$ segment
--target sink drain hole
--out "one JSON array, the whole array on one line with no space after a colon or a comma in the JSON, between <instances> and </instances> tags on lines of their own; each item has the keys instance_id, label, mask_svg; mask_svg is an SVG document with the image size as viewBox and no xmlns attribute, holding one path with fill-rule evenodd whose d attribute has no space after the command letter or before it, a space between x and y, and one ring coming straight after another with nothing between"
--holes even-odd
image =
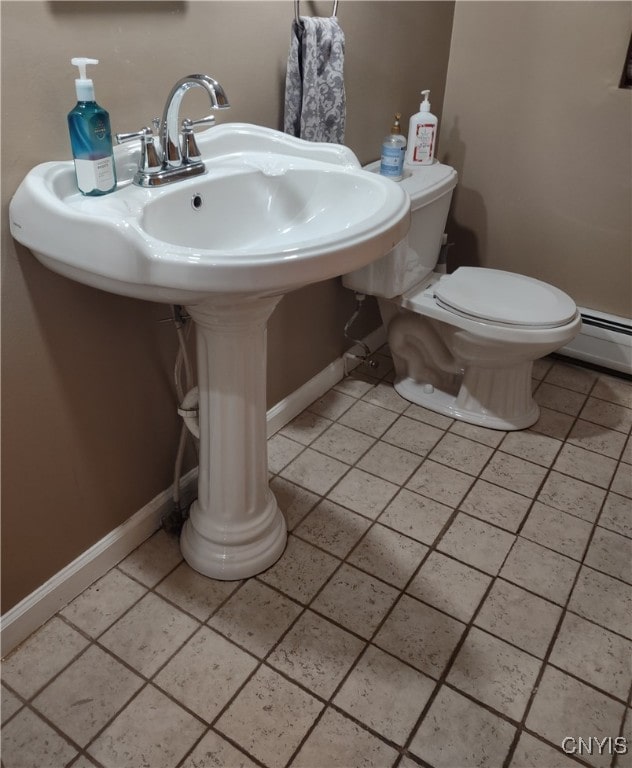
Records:
<instances>
[{"instance_id":1,"label":"sink drain hole","mask_svg":"<svg viewBox=\"0 0 632 768\"><path fill-rule=\"evenodd\" d=\"M192 196L191 202L192 208L195 210L199 210L202 208L203 204L203 199L201 195L200 194L196 194Z\"/></svg>"}]
</instances>

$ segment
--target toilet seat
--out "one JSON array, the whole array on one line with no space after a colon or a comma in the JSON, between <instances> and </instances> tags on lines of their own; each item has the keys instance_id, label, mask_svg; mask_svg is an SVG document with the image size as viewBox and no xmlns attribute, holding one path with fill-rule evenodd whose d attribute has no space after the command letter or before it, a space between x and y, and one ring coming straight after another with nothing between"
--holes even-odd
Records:
<instances>
[{"instance_id":1,"label":"toilet seat","mask_svg":"<svg viewBox=\"0 0 632 768\"><path fill-rule=\"evenodd\" d=\"M453 274L442 277L433 287L435 301L446 310L473 320L500 325L527 328L556 328L568 324L577 314L576 304L564 292L544 282L526 276L493 269L473 267L459 267Z\"/></svg>"}]
</instances>

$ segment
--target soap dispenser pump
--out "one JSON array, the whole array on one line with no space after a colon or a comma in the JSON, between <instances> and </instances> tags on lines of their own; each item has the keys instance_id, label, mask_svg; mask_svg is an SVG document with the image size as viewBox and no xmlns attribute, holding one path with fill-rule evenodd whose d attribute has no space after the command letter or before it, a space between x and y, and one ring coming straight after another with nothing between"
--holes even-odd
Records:
<instances>
[{"instance_id":1,"label":"soap dispenser pump","mask_svg":"<svg viewBox=\"0 0 632 768\"><path fill-rule=\"evenodd\" d=\"M110 122L108 112L96 103L95 98L93 81L86 76L86 66L98 64L98 60L87 58L73 58L70 63L79 68L79 78L75 80L77 103L68 115L68 125L78 187L81 193L88 196L97 196L109 193L116 188L116 175L113 154Z\"/></svg>"},{"instance_id":2,"label":"soap dispenser pump","mask_svg":"<svg viewBox=\"0 0 632 768\"><path fill-rule=\"evenodd\" d=\"M420 92L424 98L420 105L420 110L410 118L409 129L409 143L406 158L406 163L414 166L421 165L428 165L433 164L436 146L438 118L430 112L431 105L429 99L430 90L424 90Z\"/></svg>"},{"instance_id":3,"label":"soap dispenser pump","mask_svg":"<svg viewBox=\"0 0 632 768\"><path fill-rule=\"evenodd\" d=\"M400 181L403 177L403 168L406 145L406 141L405 137L401 135L401 128L400 124L401 114L396 112L390 134L384 138L382 145L380 167L380 174L389 178L395 181Z\"/></svg>"}]
</instances>

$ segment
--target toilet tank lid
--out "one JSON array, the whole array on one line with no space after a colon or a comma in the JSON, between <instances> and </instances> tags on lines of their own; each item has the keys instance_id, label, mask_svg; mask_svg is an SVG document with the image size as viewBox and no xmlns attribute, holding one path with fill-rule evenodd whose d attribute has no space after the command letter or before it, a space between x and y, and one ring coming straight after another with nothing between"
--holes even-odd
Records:
<instances>
[{"instance_id":1,"label":"toilet tank lid","mask_svg":"<svg viewBox=\"0 0 632 768\"><path fill-rule=\"evenodd\" d=\"M411 209L413 210L429 203L454 189L458 180L457 172L451 167L435 161L432 165L414 167L404 164L404 178L398 182L406 191L411 199ZM380 167L380 160L364 166L364 169L372 172L379 173Z\"/></svg>"},{"instance_id":2,"label":"toilet tank lid","mask_svg":"<svg viewBox=\"0 0 632 768\"><path fill-rule=\"evenodd\" d=\"M545 282L526 276L499 270L474 267L459 267L455 272L441 279L434 287L435 298L448 309L485 321L504 324L544 328L558 327L571 321L577 313L577 307L571 298L561 290Z\"/></svg>"}]
</instances>

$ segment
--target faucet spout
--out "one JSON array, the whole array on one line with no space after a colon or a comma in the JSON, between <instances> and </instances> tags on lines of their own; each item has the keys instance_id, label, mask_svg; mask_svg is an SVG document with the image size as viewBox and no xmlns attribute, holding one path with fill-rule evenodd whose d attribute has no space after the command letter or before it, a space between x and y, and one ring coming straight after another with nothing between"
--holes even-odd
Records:
<instances>
[{"instance_id":1,"label":"faucet spout","mask_svg":"<svg viewBox=\"0 0 632 768\"><path fill-rule=\"evenodd\" d=\"M231 106L221 85L212 77L202 74L193 74L184 77L176 82L168 96L163 113L161 124L163 155L163 168L179 168L182 164L182 157L179 132L179 115L181 102L186 92L195 87L201 87L208 93L212 109L225 109Z\"/></svg>"}]
</instances>

